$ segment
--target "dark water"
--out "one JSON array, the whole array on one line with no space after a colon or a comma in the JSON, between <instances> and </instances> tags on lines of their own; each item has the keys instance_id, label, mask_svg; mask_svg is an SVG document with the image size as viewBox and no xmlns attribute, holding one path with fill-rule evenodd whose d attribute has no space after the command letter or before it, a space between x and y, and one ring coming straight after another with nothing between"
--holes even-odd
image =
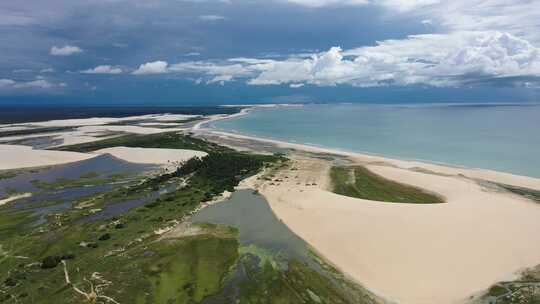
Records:
<instances>
[{"instance_id":1,"label":"dark water","mask_svg":"<svg viewBox=\"0 0 540 304\"><path fill-rule=\"evenodd\" d=\"M122 117L164 113L181 114L206 115L215 114L232 114L238 112L239 108L229 107L207 106L163 107L137 107L129 106L115 107L93 106L38 106L34 105L20 106L0 106L0 124L31 122L64 119L73 119L97 117Z\"/></svg>"},{"instance_id":2,"label":"dark water","mask_svg":"<svg viewBox=\"0 0 540 304\"><path fill-rule=\"evenodd\" d=\"M251 190L241 190L234 193L231 198L223 202L218 203L205 208L193 216L192 222L206 222L233 226L239 229L239 240L241 244L246 245L253 244L257 246L271 251L277 254L285 257L294 258L304 261L309 262L308 248L305 242L291 231L277 218L264 198L259 195L253 194Z\"/></svg>"},{"instance_id":3,"label":"dark water","mask_svg":"<svg viewBox=\"0 0 540 304\"><path fill-rule=\"evenodd\" d=\"M3 142L1 138L0 137L0 142L8 144L19 145L31 146L35 149L45 149L50 147L57 146L63 144L64 140L60 138L61 139L55 139L54 137L50 136L44 136L40 137L34 137L26 139L22 139L13 141L9 141Z\"/></svg>"},{"instance_id":4,"label":"dark water","mask_svg":"<svg viewBox=\"0 0 540 304\"><path fill-rule=\"evenodd\" d=\"M0 197L9 196L9 191L16 191L20 193L31 192L33 196L17 200L9 204L9 208L23 209L31 210L37 218L35 225L43 223L47 214L71 208L73 203L81 198L102 192L110 190L123 184L130 181L133 176L156 169L157 167L150 165L136 164L121 160L110 155L106 154L90 159L78 162L54 166L47 168L20 171L15 177L0 180ZM109 183L77 187L71 187L60 189L40 189L32 182L38 180L44 182L52 183L56 181L60 178L74 180L81 178L81 176L89 173L95 173L98 178L106 178L114 174L125 174L127 177L114 184ZM111 210L110 214L115 214Z\"/></svg>"},{"instance_id":5,"label":"dark water","mask_svg":"<svg viewBox=\"0 0 540 304\"><path fill-rule=\"evenodd\" d=\"M40 190L31 182L37 180L50 183L55 181L60 178L71 179L77 179L86 173L95 173L101 176L107 176L119 173L133 174L151 170L157 167L151 165L137 164L131 163L114 157L108 154L105 154L83 161L54 166L48 168L25 170L18 174L12 178L0 180L0 197L6 195L6 190L10 189L14 189L20 192L34 192Z\"/></svg>"}]
</instances>

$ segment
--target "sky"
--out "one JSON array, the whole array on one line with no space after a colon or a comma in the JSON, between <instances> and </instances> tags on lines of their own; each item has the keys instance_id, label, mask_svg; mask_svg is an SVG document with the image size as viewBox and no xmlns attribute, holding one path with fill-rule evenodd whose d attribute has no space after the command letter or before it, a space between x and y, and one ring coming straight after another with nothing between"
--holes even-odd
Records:
<instances>
[{"instance_id":1,"label":"sky","mask_svg":"<svg viewBox=\"0 0 540 304\"><path fill-rule=\"evenodd\" d=\"M177 0L26 0L0 2L0 104L20 104L181 105L315 102L540 102L540 0Z\"/></svg>"}]
</instances>

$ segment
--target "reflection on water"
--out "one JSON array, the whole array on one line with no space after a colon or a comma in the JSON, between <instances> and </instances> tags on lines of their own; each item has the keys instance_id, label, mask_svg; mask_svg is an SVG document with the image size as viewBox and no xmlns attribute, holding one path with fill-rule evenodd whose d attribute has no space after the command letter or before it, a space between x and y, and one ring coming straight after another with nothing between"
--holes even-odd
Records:
<instances>
[{"instance_id":1,"label":"reflection on water","mask_svg":"<svg viewBox=\"0 0 540 304\"><path fill-rule=\"evenodd\" d=\"M64 140L61 138L56 138L53 136L41 136L37 137L34 137L16 140L8 141L4 142L8 144L30 146L35 149L45 149L63 144Z\"/></svg>"},{"instance_id":2,"label":"reflection on water","mask_svg":"<svg viewBox=\"0 0 540 304\"><path fill-rule=\"evenodd\" d=\"M249 190L242 190L234 193L231 198L223 202L212 205L203 209L192 217L192 222L206 222L229 225L239 228L239 241L244 245L253 244L284 256L291 258L296 258L303 261L310 262L311 260L308 255L308 248L305 242L291 231L274 214L267 202L262 196L254 194Z\"/></svg>"},{"instance_id":3,"label":"reflection on water","mask_svg":"<svg viewBox=\"0 0 540 304\"><path fill-rule=\"evenodd\" d=\"M31 197L18 200L8 205L12 208L29 210L38 217L34 224L38 225L44 223L47 214L71 208L74 202L81 198L113 189L131 180L131 176L156 169L156 166L130 163L106 154L88 160L38 169L23 170L14 177L0 180L0 197L6 197L15 191L19 193L28 192L34 193ZM35 181L54 183L60 180L78 180L83 176L88 175L105 181L116 174L127 175L122 180L112 183L91 183L92 178L88 178L90 184L51 189L46 189L36 186ZM106 214L115 214L126 208L121 208L119 203ZM130 201L125 204L137 204L137 202Z\"/></svg>"}]
</instances>

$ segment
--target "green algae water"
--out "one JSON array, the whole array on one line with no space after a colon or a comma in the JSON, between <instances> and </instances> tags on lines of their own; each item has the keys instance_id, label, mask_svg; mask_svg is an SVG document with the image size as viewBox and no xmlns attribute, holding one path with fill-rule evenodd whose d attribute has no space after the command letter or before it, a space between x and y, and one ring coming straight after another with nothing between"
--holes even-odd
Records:
<instances>
[{"instance_id":1,"label":"green algae water","mask_svg":"<svg viewBox=\"0 0 540 304\"><path fill-rule=\"evenodd\" d=\"M304 241L288 229L289 228L277 218L264 198L259 195L253 194L251 190L240 190L233 193L232 197L225 201L206 207L193 216L192 222L207 222L217 224L223 224L233 226L239 229L239 240L243 246L252 244L271 251L275 254L282 255L285 257L294 258L304 261L309 261L309 256L308 247Z\"/></svg>"},{"instance_id":2,"label":"green algae water","mask_svg":"<svg viewBox=\"0 0 540 304\"><path fill-rule=\"evenodd\" d=\"M246 115L231 119L214 122L211 126L221 130L296 143L305 144L348 151L373 154L402 159L427 161L467 167L490 169L522 175L540 177L540 104L473 104L385 105L336 104L306 105L301 107L256 109Z\"/></svg>"}]
</instances>

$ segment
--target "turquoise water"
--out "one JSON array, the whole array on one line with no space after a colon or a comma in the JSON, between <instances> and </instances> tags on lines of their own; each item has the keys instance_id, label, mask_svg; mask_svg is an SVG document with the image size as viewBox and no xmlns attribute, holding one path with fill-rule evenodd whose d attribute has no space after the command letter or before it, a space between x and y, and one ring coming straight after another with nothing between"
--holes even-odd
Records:
<instances>
[{"instance_id":1,"label":"turquoise water","mask_svg":"<svg viewBox=\"0 0 540 304\"><path fill-rule=\"evenodd\" d=\"M262 137L356 152L362 152L403 159L416 159L462 166L491 169L536 177L540 177L540 105L531 104L527 105L367 105L335 104L333 105L308 105L298 108L256 109L246 116L215 122L212 127L224 130Z\"/></svg>"}]
</instances>

